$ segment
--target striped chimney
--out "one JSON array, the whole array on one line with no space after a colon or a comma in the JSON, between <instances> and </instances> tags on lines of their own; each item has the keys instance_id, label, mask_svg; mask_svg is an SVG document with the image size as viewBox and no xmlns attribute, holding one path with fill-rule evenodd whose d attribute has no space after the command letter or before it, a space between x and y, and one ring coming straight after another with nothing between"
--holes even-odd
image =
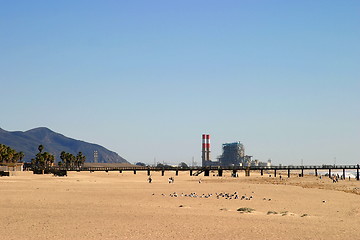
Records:
<instances>
[{"instance_id":1,"label":"striped chimney","mask_svg":"<svg viewBox=\"0 0 360 240\"><path fill-rule=\"evenodd\" d=\"M210 161L210 135L206 135L207 147L207 151L206 160L209 161Z\"/></svg>"},{"instance_id":2,"label":"striped chimney","mask_svg":"<svg viewBox=\"0 0 360 240\"><path fill-rule=\"evenodd\" d=\"M204 134L202 136L202 152L205 152L207 148L207 140L206 136L208 135Z\"/></svg>"},{"instance_id":3,"label":"striped chimney","mask_svg":"<svg viewBox=\"0 0 360 240\"><path fill-rule=\"evenodd\" d=\"M206 134L203 134L202 137L202 166L206 166L208 165L207 162L210 161L210 135Z\"/></svg>"}]
</instances>

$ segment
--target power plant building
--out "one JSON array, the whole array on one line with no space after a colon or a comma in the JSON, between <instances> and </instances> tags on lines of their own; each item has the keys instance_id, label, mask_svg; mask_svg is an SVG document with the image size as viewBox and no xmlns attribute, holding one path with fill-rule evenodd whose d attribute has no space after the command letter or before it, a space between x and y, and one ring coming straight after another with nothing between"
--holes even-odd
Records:
<instances>
[{"instance_id":1,"label":"power plant building","mask_svg":"<svg viewBox=\"0 0 360 240\"><path fill-rule=\"evenodd\" d=\"M223 152L221 156L218 157L218 161L211 161L210 156L210 135L206 134L202 134L202 167L213 166L219 166L223 167L236 166L271 166L271 161L264 163L257 160L251 160L252 156L245 155L245 150L244 146L240 141L236 142L222 144L222 148Z\"/></svg>"},{"instance_id":2,"label":"power plant building","mask_svg":"<svg viewBox=\"0 0 360 240\"><path fill-rule=\"evenodd\" d=\"M239 142L235 142L231 143L226 143L222 145L223 153L218 159L219 159L219 165L222 166L240 166L244 164L245 160L245 150L243 144Z\"/></svg>"}]
</instances>

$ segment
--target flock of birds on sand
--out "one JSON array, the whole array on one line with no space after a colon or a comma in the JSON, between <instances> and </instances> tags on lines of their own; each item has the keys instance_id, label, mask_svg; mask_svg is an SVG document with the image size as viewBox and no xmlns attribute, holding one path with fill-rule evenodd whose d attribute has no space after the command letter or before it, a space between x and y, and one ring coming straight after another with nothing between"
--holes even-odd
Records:
<instances>
[{"instance_id":1,"label":"flock of birds on sand","mask_svg":"<svg viewBox=\"0 0 360 240\"><path fill-rule=\"evenodd\" d=\"M245 200L250 200L254 198L254 196L252 195L248 196L245 194L240 196L238 192L231 193L223 192L212 194L213 193L202 194L198 194L195 192L193 192L188 194L182 193L178 193L174 192L172 193L171 193L167 196L174 198L180 197L199 198L209 198L214 197L217 199L223 199L230 200L234 199ZM269 198L263 198L263 200L271 201L271 199ZM167 195L163 193L163 194L160 195L166 197ZM155 195L154 193L151 195Z\"/></svg>"}]
</instances>

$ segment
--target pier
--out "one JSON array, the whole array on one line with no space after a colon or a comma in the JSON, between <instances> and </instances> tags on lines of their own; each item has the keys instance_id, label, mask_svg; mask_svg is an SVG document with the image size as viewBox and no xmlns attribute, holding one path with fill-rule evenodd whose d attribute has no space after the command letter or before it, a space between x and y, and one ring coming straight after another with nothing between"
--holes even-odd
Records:
<instances>
[{"instance_id":1,"label":"pier","mask_svg":"<svg viewBox=\"0 0 360 240\"><path fill-rule=\"evenodd\" d=\"M264 174L264 172L271 174L276 178L279 171L283 171L287 172L287 177L290 178L291 176L291 172L297 171L301 173L297 176L302 177L304 176L304 171L314 171L314 175L317 176L319 175L319 171L326 171L328 176L331 177L333 171L341 171L344 178L347 170L356 171L356 179L359 180L360 178L359 171L360 167L358 163L357 165L318 165L296 166L241 166L219 167L215 166L207 167L190 167L186 168L174 167L142 167L138 166L130 167L61 167L52 167L47 169L43 172L70 171L75 171L79 172L84 171L94 172L103 171L107 172L112 171L118 171L121 173L125 171L131 171L135 174L139 171L146 171L148 176L153 172L161 172L161 176L165 176L165 172L175 171L176 177L180 171L184 172L185 171L189 172L190 176L197 176L203 173L205 177L206 176L210 176L210 172L217 172L217 176L223 176L223 171L232 171L232 176L237 176L238 173L242 171L245 173L245 176L250 176L252 171L259 171L262 177ZM34 171L34 174L37 170L30 167L24 170Z\"/></svg>"}]
</instances>

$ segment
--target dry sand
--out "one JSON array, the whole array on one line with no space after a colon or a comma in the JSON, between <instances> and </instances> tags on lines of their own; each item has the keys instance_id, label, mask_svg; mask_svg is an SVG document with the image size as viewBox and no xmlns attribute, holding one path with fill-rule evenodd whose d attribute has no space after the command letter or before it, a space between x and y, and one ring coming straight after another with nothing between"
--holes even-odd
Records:
<instances>
[{"instance_id":1,"label":"dry sand","mask_svg":"<svg viewBox=\"0 0 360 240\"><path fill-rule=\"evenodd\" d=\"M320 179L314 176L295 177L281 179L252 173L251 177L245 177L243 171L238 178L231 178L229 173L225 173L225 177L217 177L189 176L189 172L180 172L178 177L174 172L165 172L165 176L161 176L160 172L153 173L153 181L150 185L147 181L146 172L139 172L135 175L131 172L93 172L70 172L68 177L54 177L50 175L34 175L28 172L15 172L12 177L0 177L0 239L360 239L359 227L360 223L360 182L353 179L334 183L326 177ZM232 193L237 192L248 197L253 196L251 200L216 198L215 193ZM180 195L194 193L198 195L213 194L210 198L193 198ZM242 213L236 210L242 207L255 209L250 213ZM175 178L175 182L169 185L168 180L171 176ZM175 191L179 197L170 197Z\"/></svg>"}]
</instances>

